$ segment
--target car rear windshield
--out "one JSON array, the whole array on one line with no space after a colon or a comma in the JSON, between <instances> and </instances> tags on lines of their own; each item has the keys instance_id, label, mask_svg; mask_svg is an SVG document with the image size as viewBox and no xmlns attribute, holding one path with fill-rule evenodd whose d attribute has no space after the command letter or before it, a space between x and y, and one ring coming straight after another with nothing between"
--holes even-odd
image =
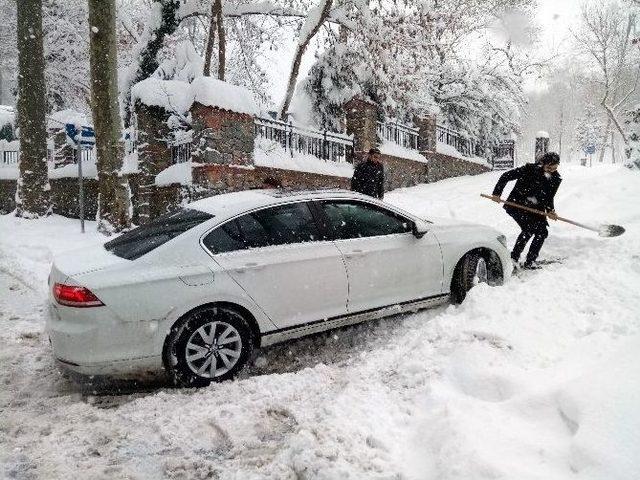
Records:
<instances>
[{"instance_id":1,"label":"car rear windshield","mask_svg":"<svg viewBox=\"0 0 640 480\"><path fill-rule=\"evenodd\" d=\"M213 215L193 209L181 209L176 211L163 215L104 244L105 249L122 258L134 260L146 254L183 233L212 218Z\"/></svg>"}]
</instances>

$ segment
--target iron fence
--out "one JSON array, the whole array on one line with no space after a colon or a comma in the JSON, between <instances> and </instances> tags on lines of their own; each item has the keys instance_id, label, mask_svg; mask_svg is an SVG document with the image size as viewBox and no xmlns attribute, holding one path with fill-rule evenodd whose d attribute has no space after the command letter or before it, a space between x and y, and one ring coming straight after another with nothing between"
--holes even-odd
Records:
<instances>
[{"instance_id":1,"label":"iron fence","mask_svg":"<svg viewBox=\"0 0 640 480\"><path fill-rule=\"evenodd\" d=\"M453 147L464 156L470 157L475 156L484 156L484 149L481 143L469 138L450 128L437 124L436 127L436 138L437 142L443 143Z\"/></svg>"},{"instance_id":2,"label":"iron fence","mask_svg":"<svg viewBox=\"0 0 640 480\"><path fill-rule=\"evenodd\" d=\"M389 141L397 144L405 148L417 150L418 146L419 132L418 128L412 127L395 122L377 122L377 132L380 139L384 141Z\"/></svg>"},{"instance_id":3,"label":"iron fence","mask_svg":"<svg viewBox=\"0 0 640 480\"><path fill-rule=\"evenodd\" d=\"M176 143L171 145L171 149L172 163L184 163L190 160L192 147L191 140L181 143Z\"/></svg>"},{"instance_id":4,"label":"iron fence","mask_svg":"<svg viewBox=\"0 0 640 480\"><path fill-rule=\"evenodd\" d=\"M342 162L347 161L353 152L353 136L332 132L325 130L317 130L263 117L255 117L255 136L278 142L286 151L290 151L292 156L294 152L308 154L323 160Z\"/></svg>"},{"instance_id":5,"label":"iron fence","mask_svg":"<svg viewBox=\"0 0 640 480\"><path fill-rule=\"evenodd\" d=\"M7 166L14 165L18 165L19 153L18 151L3 151L2 162L3 165Z\"/></svg>"}]
</instances>

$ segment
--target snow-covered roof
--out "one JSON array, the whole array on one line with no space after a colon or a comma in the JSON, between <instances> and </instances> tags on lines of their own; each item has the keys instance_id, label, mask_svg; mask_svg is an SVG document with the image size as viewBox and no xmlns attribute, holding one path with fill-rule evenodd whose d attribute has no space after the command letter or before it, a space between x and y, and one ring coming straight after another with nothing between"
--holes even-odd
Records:
<instances>
[{"instance_id":1,"label":"snow-covered roof","mask_svg":"<svg viewBox=\"0 0 640 480\"><path fill-rule=\"evenodd\" d=\"M209 77L201 77L194 80L191 84L185 81L177 80L164 80L154 77L143 80L132 87L132 102L139 101L145 105L161 107L168 111L183 114L189 110L194 102L226 110L253 115L260 112L251 93L248 89Z\"/></svg>"},{"instance_id":2,"label":"snow-covered roof","mask_svg":"<svg viewBox=\"0 0 640 480\"><path fill-rule=\"evenodd\" d=\"M254 100L253 96L249 90L243 87L235 85L210 77L201 77L194 80L191 85L194 97L194 101L207 106L217 107L225 110L252 115L259 113L258 107Z\"/></svg>"}]
</instances>

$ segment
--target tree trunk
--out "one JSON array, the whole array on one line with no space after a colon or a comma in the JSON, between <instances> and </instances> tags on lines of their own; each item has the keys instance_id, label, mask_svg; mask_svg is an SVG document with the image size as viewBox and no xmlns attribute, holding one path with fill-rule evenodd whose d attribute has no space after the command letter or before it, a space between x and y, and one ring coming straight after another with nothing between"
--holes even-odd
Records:
<instances>
[{"instance_id":1,"label":"tree trunk","mask_svg":"<svg viewBox=\"0 0 640 480\"><path fill-rule=\"evenodd\" d=\"M204 58L204 62L203 73L204 76L211 76L211 60L215 41L216 23L216 14L215 16L216 3L214 2L211 9L209 30L208 35Z\"/></svg>"},{"instance_id":2,"label":"tree trunk","mask_svg":"<svg viewBox=\"0 0 640 480\"><path fill-rule=\"evenodd\" d=\"M42 0L19 0L17 4L17 45L19 53L18 96L18 125L20 129L20 149L19 176L16 200L16 215L25 218L36 218L51 213L47 159L46 107L45 66L43 48L42 11Z\"/></svg>"},{"instance_id":3,"label":"tree trunk","mask_svg":"<svg viewBox=\"0 0 640 480\"><path fill-rule=\"evenodd\" d=\"M219 40L218 45L218 79L224 81L225 77L226 59L226 39L224 27L223 13L222 0L214 0L212 12L215 16L218 32L218 36Z\"/></svg>"},{"instance_id":4,"label":"tree trunk","mask_svg":"<svg viewBox=\"0 0 640 480\"><path fill-rule=\"evenodd\" d=\"M606 145L611 129L611 119L609 118L608 117L606 126L603 135L601 145L602 145L599 156L599 163L602 163L604 159L605 149L606 151Z\"/></svg>"},{"instance_id":5,"label":"tree trunk","mask_svg":"<svg viewBox=\"0 0 640 480\"><path fill-rule=\"evenodd\" d=\"M281 119L285 119L288 110L294 93L300 66L302 58L311 39L313 38L329 15L333 1L331 0L321 0L317 7L313 8L307 17L302 29L293 62L288 82L285 98L279 115ZM319 14L316 13L320 10Z\"/></svg>"},{"instance_id":6,"label":"tree trunk","mask_svg":"<svg viewBox=\"0 0 640 480\"><path fill-rule=\"evenodd\" d=\"M104 233L118 232L130 227L130 192L127 178L120 175L123 157L123 146L121 140L121 125L119 111L117 77L116 21L116 11L115 0L89 0L90 51L91 107L96 137L96 148L99 188L98 229Z\"/></svg>"}]
</instances>

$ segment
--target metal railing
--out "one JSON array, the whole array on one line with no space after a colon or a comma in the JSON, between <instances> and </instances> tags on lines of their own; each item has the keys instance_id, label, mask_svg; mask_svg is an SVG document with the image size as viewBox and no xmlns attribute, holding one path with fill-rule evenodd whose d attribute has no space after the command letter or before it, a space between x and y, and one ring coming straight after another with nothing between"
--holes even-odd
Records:
<instances>
[{"instance_id":1,"label":"metal railing","mask_svg":"<svg viewBox=\"0 0 640 480\"><path fill-rule=\"evenodd\" d=\"M439 124L436 124L436 138L437 142L443 143L453 147L464 156L470 157L475 156L483 156L484 152L482 145L474 140L467 137L452 129Z\"/></svg>"},{"instance_id":2,"label":"metal railing","mask_svg":"<svg viewBox=\"0 0 640 480\"><path fill-rule=\"evenodd\" d=\"M191 155L192 145L191 140L181 143L172 144L171 149L172 163L175 164L180 163L184 163L190 160Z\"/></svg>"},{"instance_id":3,"label":"metal railing","mask_svg":"<svg viewBox=\"0 0 640 480\"><path fill-rule=\"evenodd\" d=\"M382 141L389 141L397 144L405 148L417 150L418 146L419 132L418 128L412 127L395 122L377 122L377 134Z\"/></svg>"},{"instance_id":4,"label":"metal railing","mask_svg":"<svg viewBox=\"0 0 640 480\"><path fill-rule=\"evenodd\" d=\"M2 165L4 166L17 165L18 163L19 156L19 152L17 151L3 151L2 160Z\"/></svg>"},{"instance_id":5,"label":"metal railing","mask_svg":"<svg viewBox=\"0 0 640 480\"><path fill-rule=\"evenodd\" d=\"M332 132L325 130L318 130L264 117L255 117L255 136L278 142L286 151L290 151L292 156L294 152L308 154L323 160L338 162L345 162L353 150L353 136Z\"/></svg>"}]
</instances>

